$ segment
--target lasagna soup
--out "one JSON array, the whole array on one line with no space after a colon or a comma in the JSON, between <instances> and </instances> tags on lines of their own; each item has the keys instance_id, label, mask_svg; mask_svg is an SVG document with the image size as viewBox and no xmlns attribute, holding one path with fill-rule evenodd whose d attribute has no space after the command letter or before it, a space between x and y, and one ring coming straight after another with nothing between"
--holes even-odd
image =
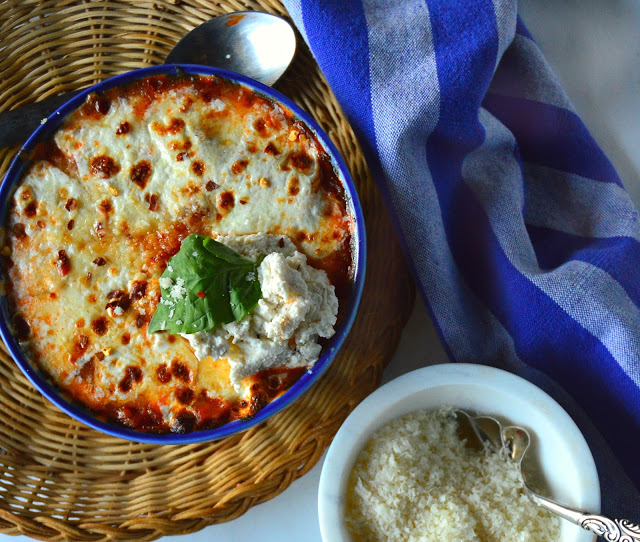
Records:
<instances>
[{"instance_id":1,"label":"lasagna soup","mask_svg":"<svg viewBox=\"0 0 640 542\"><path fill-rule=\"evenodd\" d=\"M29 168L17 186L7 218L1 256L14 333L27 357L70 397L105 419L142 431L161 433L199 430L255 415L263 406L286 391L318 359L324 338L329 337L350 292L353 272L352 218L342 185L327 154L310 129L286 108L245 86L213 75L158 76L147 77L87 98L47 142L38 144L31 157ZM157 306L183 294L182 278L166 278L173 258L187 237L214 238L256 264L263 295L253 312L240 321L192 335L148 328Z\"/></svg>"}]
</instances>

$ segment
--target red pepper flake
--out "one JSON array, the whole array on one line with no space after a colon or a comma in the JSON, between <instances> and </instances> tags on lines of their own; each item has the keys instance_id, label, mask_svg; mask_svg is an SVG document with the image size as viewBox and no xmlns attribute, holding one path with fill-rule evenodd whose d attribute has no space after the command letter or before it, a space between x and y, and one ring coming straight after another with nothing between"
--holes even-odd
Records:
<instances>
[{"instance_id":1,"label":"red pepper flake","mask_svg":"<svg viewBox=\"0 0 640 542\"><path fill-rule=\"evenodd\" d=\"M180 162L184 160L188 155L189 154L185 151L181 152L176 156L176 161Z\"/></svg>"},{"instance_id":2,"label":"red pepper flake","mask_svg":"<svg viewBox=\"0 0 640 542\"><path fill-rule=\"evenodd\" d=\"M120 167L111 156L100 155L92 158L90 162L90 170L93 175L104 179L109 178L116 174L120 171Z\"/></svg>"},{"instance_id":3,"label":"red pepper flake","mask_svg":"<svg viewBox=\"0 0 640 542\"><path fill-rule=\"evenodd\" d=\"M248 201L247 199L243 198L239 200L239 203L243 205L246 205Z\"/></svg>"},{"instance_id":4,"label":"red pepper flake","mask_svg":"<svg viewBox=\"0 0 640 542\"><path fill-rule=\"evenodd\" d=\"M77 207L77 201L73 198L69 198L66 203L65 205L65 209L70 212L71 211L76 209Z\"/></svg>"},{"instance_id":5,"label":"red pepper flake","mask_svg":"<svg viewBox=\"0 0 640 542\"><path fill-rule=\"evenodd\" d=\"M59 273L61 277L65 276L69 273L71 268L69 259L67 255L65 250L58 250L58 260L56 265Z\"/></svg>"},{"instance_id":6,"label":"red pepper flake","mask_svg":"<svg viewBox=\"0 0 640 542\"><path fill-rule=\"evenodd\" d=\"M44 221L40 220L38 220L36 224L39 229L44 229L46 225Z\"/></svg>"},{"instance_id":7,"label":"red pepper flake","mask_svg":"<svg viewBox=\"0 0 640 542\"><path fill-rule=\"evenodd\" d=\"M205 187L207 191L212 191L220 187L221 186L211 180L210 180L206 183Z\"/></svg>"},{"instance_id":8,"label":"red pepper flake","mask_svg":"<svg viewBox=\"0 0 640 542\"><path fill-rule=\"evenodd\" d=\"M94 258L93 263L97 266L103 266L106 264L106 260L102 257L99 257L95 259Z\"/></svg>"},{"instance_id":9,"label":"red pepper flake","mask_svg":"<svg viewBox=\"0 0 640 542\"><path fill-rule=\"evenodd\" d=\"M126 121L118 125L116 131L116 135L122 135L126 134L130 131L130 127L129 123Z\"/></svg>"},{"instance_id":10,"label":"red pepper flake","mask_svg":"<svg viewBox=\"0 0 640 542\"><path fill-rule=\"evenodd\" d=\"M74 226L75 222L73 219L69 220L67 227L68 230L72 230Z\"/></svg>"},{"instance_id":11,"label":"red pepper flake","mask_svg":"<svg viewBox=\"0 0 640 542\"><path fill-rule=\"evenodd\" d=\"M206 294L204 291L200 291L195 294L200 298L205 300Z\"/></svg>"},{"instance_id":12,"label":"red pepper flake","mask_svg":"<svg viewBox=\"0 0 640 542\"><path fill-rule=\"evenodd\" d=\"M284 248L285 244L285 242L284 238L281 237L278 242L278 244L280 248Z\"/></svg>"}]
</instances>

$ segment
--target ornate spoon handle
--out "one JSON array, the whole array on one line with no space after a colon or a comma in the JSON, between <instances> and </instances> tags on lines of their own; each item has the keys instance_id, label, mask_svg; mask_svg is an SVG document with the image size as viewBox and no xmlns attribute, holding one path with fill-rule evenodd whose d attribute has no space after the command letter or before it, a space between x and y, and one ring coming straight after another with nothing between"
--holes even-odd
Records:
<instances>
[{"instance_id":1,"label":"ornate spoon handle","mask_svg":"<svg viewBox=\"0 0 640 542\"><path fill-rule=\"evenodd\" d=\"M584 514L580 520L579 525L583 528L593 532L599 536L603 537L607 542L640 542L640 525L636 524L624 519L610 519L604 516L596 515L588 515Z\"/></svg>"},{"instance_id":2,"label":"ornate spoon handle","mask_svg":"<svg viewBox=\"0 0 640 542\"><path fill-rule=\"evenodd\" d=\"M636 524L624 519L611 519L601 515L589 514L564 506L541 496L529 490L529 494L534 501L542 507L602 537L608 542L640 542L640 525Z\"/></svg>"}]
</instances>

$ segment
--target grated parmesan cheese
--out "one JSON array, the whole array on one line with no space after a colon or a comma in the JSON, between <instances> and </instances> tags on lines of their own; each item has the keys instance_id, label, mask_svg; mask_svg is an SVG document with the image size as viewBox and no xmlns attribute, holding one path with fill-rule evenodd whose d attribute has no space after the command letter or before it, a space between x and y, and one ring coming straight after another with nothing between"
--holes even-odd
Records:
<instances>
[{"instance_id":1,"label":"grated parmesan cheese","mask_svg":"<svg viewBox=\"0 0 640 542\"><path fill-rule=\"evenodd\" d=\"M348 481L346 511L347 525L354 541L400 541L513 542L559 542L560 519L537 507L526 495L516 467L501 455L484 450L479 451L466 447L457 432L457 424L450 408L432 411L421 410L396 419L376 431L359 454Z\"/></svg>"}]
</instances>

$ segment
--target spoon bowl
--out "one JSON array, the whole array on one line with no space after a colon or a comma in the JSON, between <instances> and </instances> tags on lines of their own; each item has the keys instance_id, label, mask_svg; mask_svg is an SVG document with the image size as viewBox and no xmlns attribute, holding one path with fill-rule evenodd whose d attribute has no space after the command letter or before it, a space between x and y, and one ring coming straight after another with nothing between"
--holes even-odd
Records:
<instances>
[{"instance_id":1,"label":"spoon bowl","mask_svg":"<svg viewBox=\"0 0 640 542\"><path fill-rule=\"evenodd\" d=\"M166 58L165 64L196 64L213 66L239 73L271 86L279 79L290 64L296 51L296 40L294 32L290 24L280 17L265 12L235 12L212 19L194 28L177 43Z\"/></svg>"},{"instance_id":2,"label":"spoon bowl","mask_svg":"<svg viewBox=\"0 0 640 542\"><path fill-rule=\"evenodd\" d=\"M526 493L531 500L539 506L598 535L603 537L610 542L640 542L640 525L623 519L611 519L601 515L591 514L562 505L533 491L527 482L521 465L530 446L531 439L527 430L518 426L508 426L503 428L497 419L486 416L473 416L463 410L457 409L453 411L458 422L459 430L459 435L466 439L466 445L476 449L481 446L498 453L506 452L508 459L516 465Z\"/></svg>"}]
</instances>

